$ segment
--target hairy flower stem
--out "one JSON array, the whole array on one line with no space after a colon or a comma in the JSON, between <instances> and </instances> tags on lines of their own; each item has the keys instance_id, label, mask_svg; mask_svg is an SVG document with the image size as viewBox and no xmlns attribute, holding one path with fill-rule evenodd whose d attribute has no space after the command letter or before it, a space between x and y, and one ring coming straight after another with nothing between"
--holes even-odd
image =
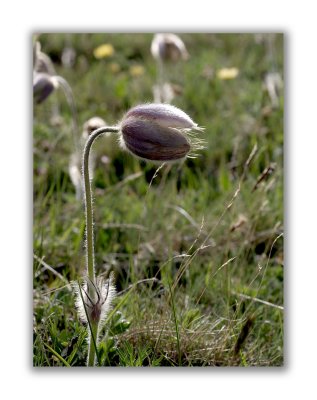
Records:
<instances>
[{"instance_id":1,"label":"hairy flower stem","mask_svg":"<svg viewBox=\"0 0 317 400\"><path fill-rule=\"evenodd\" d=\"M92 283L96 283L94 259L94 248L93 225L93 216L92 197L89 170L89 156L92 145L96 138L105 133L115 133L119 132L119 127L102 127L94 131L88 138L84 149L83 158L83 180L85 197L86 229L86 256L87 274ZM95 360L95 355L96 351L95 346L97 342L97 338L99 321L90 321L91 330L90 331L89 349L88 358L88 366L94 366ZM88 290L90 296L95 302L96 293L91 290L92 285L89 285Z\"/></svg>"},{"instance_id":2,"label":"hairy flower stem","mask_svg":"<svg viewBox=\"0 0 317 400\"><path fill-rule=\"evenodd\" d=\"M88 367L92 366L91 367L95 366L96 355L97 351L97 342L96 342L98 331L98 323L91 322L90 325L90 337L88 355L88 360L87 365Z\"/></svg>"},{"instance_id":3,"label":"hairy flower stem","mask_svg":"<svg viewBox=\"0 0 317 400\"><path fill-rule=\"evenodd\" d=\"M200 129L196 123L183 111L173 106L166 104L145 104L134 107L128 111L118 126L98 128L91 133L86 142L83 155L83 172L84 199L86 218L86 259L87 271L86 284L79 291L83 290L85 299L78 304L83 318L89 325L89 335L88 366L95 366L96 355L98 358L97 345L98 332L100 321L104 321L105 317L115 293L115 288L113 284L113 279L110 275L107 287L104 286L102 279L96 278L95 271L93 227L93 215L92 198L89 171L89 157L91 148L96 138L105 133L119 133L121 146L135 156L140 157L146 160L165 162L185 159L192 147L196 146L188 137L187 132Z\"/></svg>"},{"instance_id":4,"label":"hairy flower stem","mask_svg":"<svg viewBox=\"0 0 317 400\"><path fill-rule=\"evenodd\" d=\"M73 93L71 88L67 81L62 77L60 76L54 76L54 78L62 89L63 90L68 103L71 109L72 117L72 127L73 143L75 151L75 152L78 156L80 153L79 139L78 118Z\"/></svg>"},{"instance_id":5,"label":"hairy flower stem","mask_svg":"<svg viewBox=\"0 0 317 400\"><path fill-rule=\"evenodd\" d=\"M83 178L84 184L85 202L86 224L86 238L87 242L86 249L87 273L90 280L95 284L94 252L93 225L93 216L92 199L90 179L89 172L89 156L91 147L96 138L98 138L101 134L109 132L110 133L115 133L119 131L119 127L103 127L99 128L92 133L87 140L84 150L83 157Z\"/></svg>"}]
</instances>

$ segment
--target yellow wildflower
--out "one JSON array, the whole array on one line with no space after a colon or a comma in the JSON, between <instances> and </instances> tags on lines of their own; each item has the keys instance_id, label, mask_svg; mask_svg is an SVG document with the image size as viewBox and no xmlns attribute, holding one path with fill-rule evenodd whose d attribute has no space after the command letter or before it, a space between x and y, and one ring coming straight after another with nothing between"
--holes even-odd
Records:
<instances>
[{"instance_id":1,"label":"yellow wildflower","mask_svg":"<svg viewBox=\"0 0 317 400\"><path fill-rule=\"evenodd\" d=\"M237 77L239 73L239 71L237 68L233 67L234 68L223 68L217 71L217 77L222 80L226 80L233 79Z\"/></svg>"},{"instance_id":2,"label":"yellow wildflower","mask_svg":"<svg viewBox=\"0 0 317 400\"><path fill-rule=\"evenodd\" d=\"M145 71L143 66L141 65L134 65L130 67L129 71L131 75L131 76L136 77L141 76L143 75Z\"/></svg>"},{"instance_id":3,"label":"yellow wildflower","mask_svg":"<svg viewBox=\"0 0 317 400\"><path fill-rule=\"evenodd\" d=\"M112 45L110 44L103 44L94 49L93 53L95 57L95 58L100 59L108 57L111 57L114 53L114 49Z\"/></svg>"}]
</instances>

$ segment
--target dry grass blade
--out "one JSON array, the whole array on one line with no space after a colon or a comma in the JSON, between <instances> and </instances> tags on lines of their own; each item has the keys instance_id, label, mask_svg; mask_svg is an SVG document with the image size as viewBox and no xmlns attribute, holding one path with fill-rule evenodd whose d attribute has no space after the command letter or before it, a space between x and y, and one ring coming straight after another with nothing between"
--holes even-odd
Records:
<instances>
[{"instance_id":1,"label":"dry grass blade","mask_svg":"<svg viewBox=\"0 0 317 400\"><path fill-rule=\"evenodd\" d=\"M284 309L284 307L283 306L277 305L267 301L259 299L255 297L249 296L241 293L233 292L232 292L233 294L238 296L244 299L251 300L255 302L258 302L271 307L279 309L283 311Z\"/></svg>"},{"instance_id":2,"label":"dry grass blade","mask_svg":"<svg viewBox=\"0 0 317 400\"><path fill-rule=\"evenodd\" d=\"M43 267L43 269L34 275L36 279L44 270L48 270L51 272L61 280L65 283L68 290L71 291L71 288L69 284L68 280L59 273L52 267L45 262L44 261L44 260L39 258L37 255L33 254L34 259L40 263Z\"/></svg>"}]
</instances>

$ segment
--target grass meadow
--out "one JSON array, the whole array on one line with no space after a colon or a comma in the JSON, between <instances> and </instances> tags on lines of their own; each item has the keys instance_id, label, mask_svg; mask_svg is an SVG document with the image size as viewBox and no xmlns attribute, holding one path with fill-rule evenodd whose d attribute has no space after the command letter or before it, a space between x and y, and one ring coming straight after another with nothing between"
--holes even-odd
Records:
<instances>
[{"instance_id":1,"label":"grass meadow","mask_svg":"<svg viewBox=\"0 0 317 400\"><path fill-rule=\"evenodd\" d=\"M190 56L188 60L163 64L173 91L172 104L185 111L205 131L198 136L205 140L205 148L183 162L160 166L133 157L119 147L116 136L101 138L94 146L96 161L93 180L95 249L97 274L107 277L113 270L118 294L99 338L99 366L221 366L283 366L283 130L283 88L272 88L266 78L270 72L283 78L283 34L198 34L180 33ZM37 367L85 366L87 357L87 329L79 319L70 283L85 274L84 203L78 199L68 171L70 156L73 151L71 109L62 91L57 89L42 104L34 104L33 145L33 255L33 365ZM116 124L130 107L153 101L153 87L157 79L157 65L150 51L153 34L69 34L51 33L38 36L42 49L51 59L57 74L66 79L73 92L80 130L90 117L99 116L110 125ZM63 50L68 47L75 51L74 63L70 66L62 62ZM108 52L96 57L95 48L108 43Z\"/></svg>"}]
</instances>

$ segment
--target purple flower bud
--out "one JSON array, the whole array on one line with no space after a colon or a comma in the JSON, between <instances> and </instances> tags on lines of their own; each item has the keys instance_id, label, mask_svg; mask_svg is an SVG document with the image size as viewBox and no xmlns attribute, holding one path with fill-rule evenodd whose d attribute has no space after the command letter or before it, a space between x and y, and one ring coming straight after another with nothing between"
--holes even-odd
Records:
<instances>
[{"instance_id":1,"label":"purple flower bud","mask_svg":"<svg viewBox=\"0 0 317 400\"><path fill-rule=\"evenodd\" d=\"M191 149L192 145L191 141L186 132L198 128L189 116L181 110L173 106L166 104L148 104L135 107L128 111L121 123L121 144L133 154L144 159L155 161L172 161L185 158Z\"/></svg>"},{"instance_id":2,"label":"purple flower bud","mask_svg":"<svg viewBox=\"0 0 317 400\"><path fill-rule=\"evenodd\" d=\"M58 84L53 77L45 73L35 73L33 79L33 92L34 100L35 100L37 104L42 103L54 90L57 86Z\"/></svg>"}]
</instances>

